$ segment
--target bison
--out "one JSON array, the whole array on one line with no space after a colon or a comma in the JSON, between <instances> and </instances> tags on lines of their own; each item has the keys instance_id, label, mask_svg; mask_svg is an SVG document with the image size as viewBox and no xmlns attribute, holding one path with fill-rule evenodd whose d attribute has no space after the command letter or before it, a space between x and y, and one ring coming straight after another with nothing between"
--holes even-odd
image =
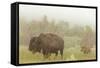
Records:
<instances>
[{"instance_id":1,"label":"bison","mask_svg":"<svg viewBox=\"0 0 100 68\"><path fill-rule=\"evenodd\" d=\"M91 47L89 46L81 46L81 51L85 54L87 54L91 52Z\"/></svg>"},{"instance_id":2,"label":"bison","mask_svg":"<svg viewBox=\"0 0 100 68\"><path fill-rule=\"evenodd\" d=\"M60 54L62 57L63 58L64 42L64 40L60 37L55 34L49 33L45 33L47 34L41 34L37 37L33 37L30 41L29 48L29 50L33 52L33 53L38 52L43 54L44 58L48 58L51 54L52 53L53 53L57 56L58 55L58 51L60 51Z\"/></svg>"}]
</instances>

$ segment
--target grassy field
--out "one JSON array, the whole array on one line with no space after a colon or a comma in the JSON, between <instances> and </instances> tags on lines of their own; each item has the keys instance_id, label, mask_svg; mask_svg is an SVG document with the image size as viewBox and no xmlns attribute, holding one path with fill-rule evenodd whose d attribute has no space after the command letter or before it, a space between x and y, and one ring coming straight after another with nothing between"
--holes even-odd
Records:
<instances>
[{"instance_id":1,"label":"grassy field","mask_svg":"<svg viewBox=\"0 0 100 68\"><path fill-rule=\"evenodd\" d=\"M79 48L78 41L79 39L75 37L71 38L73 37L68 37L64 38L64 40L65 44L63 45L65 45L63 59L61 59L60 53L56 58L55 60L55 56L56 55L52 54L49 59L44 59L42 54L38 53L33 54L28 50L28 46L24 45L20 45L19 50L19 62L20 64L27 63L34 63L49 62L60 61L65 60L63 61L67 60L65 61L70 61L85 60L91 60L96 58L95 55L95 50L88 54L85 54L80 51L80 46ZM78 40L75 40L76 39Z\"/></svg>"}]
</instances>

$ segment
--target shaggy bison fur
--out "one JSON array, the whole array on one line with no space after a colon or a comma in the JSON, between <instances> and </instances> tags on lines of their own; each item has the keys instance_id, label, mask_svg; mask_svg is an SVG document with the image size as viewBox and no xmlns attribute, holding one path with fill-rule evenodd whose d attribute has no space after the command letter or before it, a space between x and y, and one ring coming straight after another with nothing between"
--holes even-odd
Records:
<instances>
[{"instance_id":1,"label":"shaggy bison fur","mask_svg":"<svg viewBox=\"0 0 100 68\"><path fill-rule=\"evenodd\" d=\"M63 57L64 43L63 39L55 34L49 33L45 33L47 34L41 34L37 37L33 37L30 41L29 48L29 50L33 52L33 53L36 52L42 53L45 58L47 58L52 54L50 53L54 53L57 57L58 54L58 51L60 51L60 55Z\"/></svg>"}]
</instances>

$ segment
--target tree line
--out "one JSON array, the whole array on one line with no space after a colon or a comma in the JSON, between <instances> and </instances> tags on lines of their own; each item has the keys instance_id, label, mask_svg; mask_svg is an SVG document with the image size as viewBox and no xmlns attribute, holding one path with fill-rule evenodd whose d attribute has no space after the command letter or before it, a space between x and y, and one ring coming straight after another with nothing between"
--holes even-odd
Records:
<instances>
[{"instance_id":1,"label":"tree line","mask_svg":"<svg viewBox=\"0 0 100 68\"><path fill-rule=\"evenodd\" d=\"M37 20L39 21L33 20L30 22L26 22L24 18L20 19L19 27L20 31L19 29L19 34L20 44L24 45L28 45L31 38L35 36L37 36L41 33L47 33L48 32L56 34L62 37L71 37L75 36L81 38L82 39L86 38L84 39L88 38L92 38L94 40L92 40L94 43L95 39L94 41L95 37L95 31L91 28L92 27L88 25L84 26L76 25L71 26L70 23L71 22L61 21L57 21L53 19L54 20L49 21L47 16L43 16L42 20ZM85 42L87 42L86 40Z\"/></svg>"}]
</instances>

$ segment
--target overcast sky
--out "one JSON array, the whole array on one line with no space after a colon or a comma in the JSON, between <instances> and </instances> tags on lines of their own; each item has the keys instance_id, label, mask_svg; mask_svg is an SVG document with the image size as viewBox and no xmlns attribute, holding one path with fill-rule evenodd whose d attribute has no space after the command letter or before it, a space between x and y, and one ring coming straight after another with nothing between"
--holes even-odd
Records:
<instances>
[{"instance_id":1,"label":"overcast sky","mask_svg":"<svg viewBox=\"0 0 100 68\"><path fill-rule=\"evenodd\" d=\"M33 20L42 20L44 15L46 15L50 21L51 20L54 19L56 21L66 21L70 23L71 24L88 25L92 25L90 26L95 27L96 19L95 15L96 17L96 10L94 9L85 8L81 8L67 7L56 7L52 6L54 7L50 6L46 6L32 5L20 5L19 8L19 14L20 18L24 17L27 22L29 22Z\"/></svg>"}]
</instances>

